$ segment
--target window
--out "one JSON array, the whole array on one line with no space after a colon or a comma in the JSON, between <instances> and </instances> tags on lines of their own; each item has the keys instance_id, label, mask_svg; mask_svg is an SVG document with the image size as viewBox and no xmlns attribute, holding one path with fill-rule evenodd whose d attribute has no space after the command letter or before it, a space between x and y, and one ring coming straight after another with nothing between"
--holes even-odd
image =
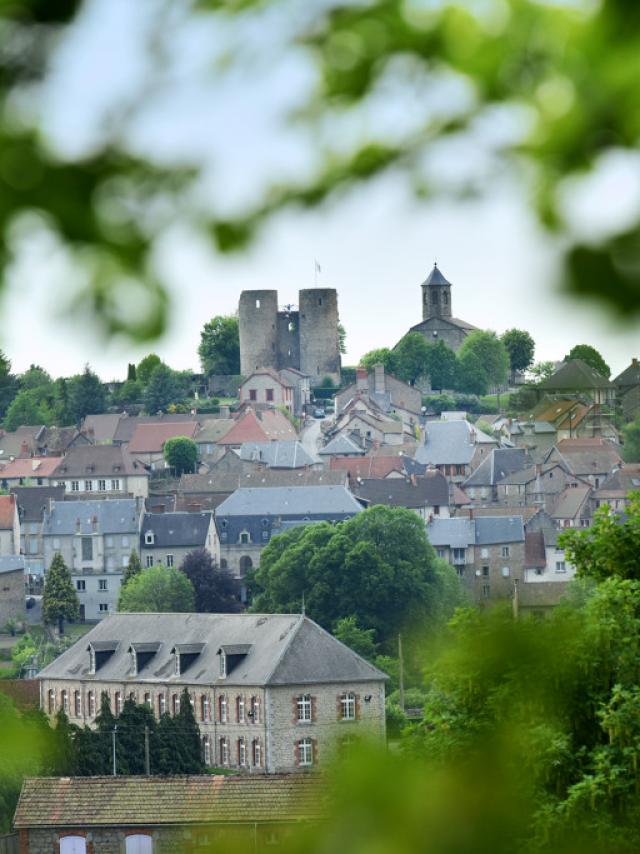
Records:
<instances>
[{"instance_id":1,"label":"window","mask_svg":"<svg viewBox=\"0 0 640 854\"><path fill-rule=\"evenodd\" d=\"M297 697L297 720L300 722L309 722L312 720L311 707L311 696L307 694Z\"/></svg>"},{"instance_id":2,"label":"window","mask_svg":"<svg viewBox=\"0 0 640 854\"><path fill-rule=\"evenodd\" d=\"M510 546L506 545L505 545L501 547L501 556L504 558L509 558L510 556Z\"/></svg>"},{"instance_id":3,"label":"window","mask_svg":"<svg viewBox=\"0 0 640 854\"><path fill-rule=\"evenodd\" d=\"M79 481L75 480L71 480L71 491L74 492L78 492L79 490Z\"/></svg>"},{"instance_id":4,"label":"window","mask_svg":"<svg viewBox=\"0 0 640 854\"><path fill-rule=\"evenodd\" d=\"M93 560L93 541L91 537L82 537L81 542L81 553L83 561L89 561Z\"/></svg>"},{"instance_id":5,"label":"window","mask_svg":"<svg viewBox=\"0 0 640 854\"><path fill-rule=\"evenodd\" d=\"M89 492L93 491L92 490L92 481L90 480L85 480L84 483L84 491Z\"/></svg>"},{"instance_id":6,"label":"window","mask_svg":"<svg viewBox=\"0 0 640 854\"><path fill-rule=\"evenodd\" d=\"M129 537L127 536L123 536L122 539L122 547L127 548L128 548L129 544Z\"/></svg>"},{"instance_id":7,"label":"window","mask_svg":"<svg viewBox=\"0 0 640 854\"><path fill-rule=\"evenodd\" d=\"M128 566L128 557L125 555L123 555L122 558L122 567L125 568Z\"/></svg>"},{"instance_id":8,"label":"window","mask_svg":"<svg viewBox=\"0 0 640 854\"><path fill-rule=\"evenodd\" d=\"M146 545L153 545L154 543L154 533L151 531L146 531L145 534L144 540Z\"/></svg>"},{"instance_id":9,"label":"window","mask_svg":"<svg viewBox=\"0 0 640 854\"><path fill-rule=\"evenodd\" d=\"M220 761L223 766L229 766L229 744L227 738L224 737L220 739Z\"/></svg>"},{"instance_id":10,"label":"window","mask_svg":"<svg viewBox=\"0 0 640 854\"><path fill-rule=\"evenodd\" d=\"M55 710L55 690L51 688L48 692L48 711L51 715Z\"/></svg>"},{"instance_id":11,"label":"window","mask_svg":"<svg viewBox=\"0 0 640 854\"><path fill-rule=\"evenodd\" d=\"M453 548L452 551L453 557L453 561L454 565L459 564L465 564L466 549L462 548Z\"/></svg>"},{"instance_id":12,"label":"window","mask_svg":"<svg viewBox=\"0 0 640 854\"><path fill-rule=\"evenodd\" d=\"M350 692L342 695L340 700L341 714L342 720L355 720L356 716L356 698L354 693Z\"/></svg>"},{"instance_id":13,"label":"window","mask_svg":"<svg viewBox=\"0 0 640 854\"><path fill-rule=\"evenodd\" d=\"M488 577L489 575L490 569L488 565L483 565L481 569L482 575L484 577Z\"/></svg>"},{"instance_id":14,"label":"window","mask_svg":"<svg viewBox=\"0 0 640 854\"><path fill-rule=\"evenodd\" d=\"M166 555L166 566L171 569L174 565L174 556L173 554L170 554Z\"/></svg>"},{"instance_id":15,"label":"window","mask_svg":"<svg viewBox=\"0 0 640 854\"><path fill-rule=\"evenodd\" d=\"M238 763L240 767L246 767L246 743L244 737L240 737L238 740Z\"/></svg>"},{"instance_id":16,"label":"window","mask_svg":"<svg viewBox=\"0 0 640 854\"><path fill-rule=\"evenodd\" d=\"M153 850L153 844L152 835L136 833L126 836L125 841L125 854L152 854Z\"/></svg>"},{"instance_id":17,"label":"window","mask_svg":"<svg viewBox=\"0 0 640 854\"><path fill-rule=\"evenodd\" d=\"M311 766L313 763L313 746L311 738L300 739L297 743L298 761L298 766Z\"/></svg>"},{"instance_id":18,"label":"window","mask_svg":"<svg viewBox=\"0 0 640 854\"><path fill-rule=\"evenodd\" d=\"M239 540L240 544L249 544L250 542L250 535L248 532L244 531L240 533L240 536Z\"/></svg>"},{"instance_id":19,"label":"window","mask_svg":"<svg viewBox=\"0 0 640 854\"><path fill-rule=\"evenodd\" d=\"M175 716L179 714L180 710L180 696L174 693L172 696L172 714Z\"/></svg>"},{"instance_id":20,"label":"window","mask_svg":"<svg viewBox=\"0 0 640 854\"><path fill-rule=\"evenodd\" d=\"M261 767L262 763L262 753L261 744L258 739L254 739L252 746L252 764L257 768Z\"/></svg>"},{"instance_id":21,"label":"window","mask_svg":"<svg viewBox=\"0 0 640 854\"><path fill-rule=\"evenodd\" d=\"M208 696L203 694L201 697L201 722L209 722L210 718L210 705Z\"/></svg>"},{"instance_id":22,"label":"window","mask_svg":"<svg viewBox=\"0 0 640 854\"><path fill-rule=\"evenodd\" d=\"M79 591L85 591L86 589L86 584L85 580L77 580L76 583L76 589Z\"/></svg>"},{"instance_id":23,"label":"window","mask_svg":"<svg viewBox=\"0 0 640 854\"><path fill-rule=\"evenodd\" d=\"M249 392L249 400L252 401L257 401L257 390L255 389L250 389Z\"/></svg>"},{"instance_id":24,"label":"window","mask_svg":"<svg viewBox=\"0 0 640 854\"><path fill-rule=\"evenodd\" d=\"M101 591L105 591L108 589L107 584L107 579L99 579L99 590Z\"/></svg>"},{"instance_id":25,"label":"window","mask_svg":"<svg viewBox=\"0 0 640 854\"><path fill-rule=\"evenodd\" d=\"M106 536L105 543L107 548L112 548L114 545L114 540L112 535Z\"/></svg>"},{"instance_id":26,"label":"window","mask_svg":"<svg viewBox=\"0 0 640 854\"><path fill-rule=\"evenodd\" d=\"M145 560L146 567L149 568L153 566L154 562L153 555L146 555Z\"/></svg>"},{"instance_id":27,"label":"window","mask_svg":"<svg viewBox=\"0 0 640 854\"><path fill-rule=\"evenodd\" d=\"M134 703L137 704L137 697L136 692L132 691L128 694L128 699Z\"/></svg>"},{"instance_id":28,"label":"window","mask_svg":"<svg viewBox=\"0 0 640 854\"><path fill-rule=\"evenodd\" d=\"M238 697L236 701L237 709L237 723L245 723L245 701L244 697Z\"/></svg>"},{"instance_id":29,"label":"window","mask_svg":"<svg viewBox=\"0 0 640 854\"><path fill-rule=\"evenodd\" d=\"M267 390L266 388L266 401L269 402L273 402L274 398L274 391L272 388L268 388Z\"/></svg>"},{"instance_id":30,"label":"window","mask_svg":"<svg viewBox=\"0 0 640 854\"><path fill-rule=\"evenodd\" d=\"M446 552L447 551L443 548L437 548L437 554L438 558L445 558Z\"/></svg>"},{"instance_id":31,"label":"window","mask_svg":"<svg viewBox=\"0 0 640 854\"><path fill-rule=\"evenodd\" d=\"M158 712L160 717L166 713L166 699L163 693L158 696Z\"/></svg>"},{"instance_id":32,"label":"window","mask_svg":"<svg viewBox=\"0 0 640 854\"><path fill-rule=\"evenodd\" d=\"M74 714L77 718L81 716L81 698L80 691L76 690L74 693Z\"/></svg>"},{"instance_id":33,"label":"window","mask_svg":"<svg viewBox=\"0 0 640 854\"><path fill-rule=\"evenodd\" d=\"M510 575L510 569L507 565L502 568L502 574L503 578L508 578Z\"/></svg>"},{"instance_id":34,"label":"window","mask_svg":"<svg viewBox=\"0 0 640 854\"><path fill-rule=\"evenodd\" d=\"M565 561L556 561L555 567L555 571L558 573L565 573L566 571L566 566Z\"/></svg>"},{"instance_id":35,"label":"window","mask_svg":"<svg viewBox=\"0 0 640 854\"><path fill-rule=\"evenodd\" d=\"M111 481L111 490L114 491L120 491L120 480L118 479L114 479L112 480Z\"/></svg>"},{"instance_id":36,"label":"window","mask_svg":"<svg viewBox=\"0 0 640 854\"><path fill-rule=\"evenodd\" d=\"M69 713L69 704L68 691L63 689L61 693L62 707L64 712L68 715Z\"/></svg>"},{"instance_id":37,"label":"window","mask_svg":"<svg viewBox=\"0 0 640 854\"><path fill-rule=\"evenodd\" d=\"M486 548L482 548L481 551L481 558L487 559L489 556L489 550Z\"/></svg>"},{"instance_id":38,"label":"window","mask_svg":"<svg viewBox=\"0 0 640 854\"><path fill-rule=\"evenodd\" d=\"M149 708L151 708L151 694L147 691L144 695L144 705L148 707Z\"/></svg>"},{"instance_id":39,"label":"window","mask_svg":"<svg viewBox=\"0 0 640 854\"><path fill-rule=\"evenodd\" d=\"M251 708L250 715L253 723L258 724L260 723L261 710L260 707L260 699L257 697L251 697Z\"/></svg>"},{"instance_id":40,"label":"window","mask_svg":"<svg viewBox=\"0 0 640 854\"><path fill-rule=\"evenodd\" d=\"M59 844L59 848L60 854L86 854L86 839L82 836L73 835L60 837Z\"/></svg>"},{"instance_id":41,"label":"window","mask_svg":"<svg viewBox=\"0 0 640 854\"><path fill-rule=\"evenodd\" d=\"M107 613L109 609L108 603L100 603L99 606L99 612L103 613Z\"/></svg>"},{"instance_id":42,"label":"window","mask_svg":"<svg viewBox=\"0 0 640 854\"><path fill-rule=\"evenodd\" d=\"M227 723L228 716L228 712L226 696L223 695L219 697L219 719L220 723Z\"/></svg>"},{"instance_id":43,"label":"window","mask_svg":"<svg viewBox=\"0 0 640 854\"><path fill-rule=\"evenodd\" d=\"M102 479L98 479L98 491L106 491L106 480Z\"/></svg>"},{"instance_id":44,"label":"window","mask_svg":"<svg viewBox=\"0 0 640 854\"><path fill-rule=\"evenodd\" d=\"M253 564L251 558L245 555L240 558L239 564L240 576L244 577L248 570L252 568Z\"/></svg>"},{"instance_id":45,"label":"window","mask_svg":"<svg viewBox=\"0 0 640 854\"><path fill-rule=\"evenodd\" d=\"M488 598L490 595L490 585L486 584L482 586L482 594L484 598Z\"/></svg>"},{"instance_id":46,"label":"window","mask_svg":"<svg viewBox=\"0 0 640 854\"><path fill-rule=\"evenodd\" d=\"M203 757L205 765L210 766L211 764L211 752L210 739L208 735L203 738Z\"/></svg>"},{"instance_id":47,"label":"window","mask_svg":"<svg viewBox=\"0 0 640 854\"><path fill-rule=\"evenodd\" d=\"M60 548L60 539L54 537L53 542L53 546L54 550L59 550Z\"/></svg>"},{"instance_id":48,"label":"window","mask_svg":"<svg viewBox=\"0 0 640 854\"><path fill-rule=\"evenodd\" d=\"M88 713L90 717L95 717L96 710L95 699L95 695L93 691L89 691L87 696L88 704Z\"/></svg>"},{"instance_id":49,"label":"window","mask_svg":"<svg viewBox=\"0 0 640 854\"><path fill-rule=\"evenodd\" d=\"M121 692L117 691L115 693L115 714L117 715L121 714L123 705L123 701Z\"/></svg>"}]
</instances>

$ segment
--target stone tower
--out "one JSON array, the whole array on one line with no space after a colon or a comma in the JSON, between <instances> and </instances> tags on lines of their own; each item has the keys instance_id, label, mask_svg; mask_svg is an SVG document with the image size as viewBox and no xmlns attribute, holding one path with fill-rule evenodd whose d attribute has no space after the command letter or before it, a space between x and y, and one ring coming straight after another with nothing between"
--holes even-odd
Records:
<instances>
[{"instance_id":1,"label":"stone tower","mask_svg":"<svg viewBox=\"0 0 640 854\"><path fill-rule=\"evenodd\" d=\"M336 289L313 289L300 290L298 306L289 305L278 310L278 292L274 290L254 290L241 292L239 304L239 322L241 373L246 377L258 368L268 367L278 370L285 368L294 368L310 377L312 385L319 384L325 376L330 376L335 383L339 385L341 364L338 330L338 302Z\"/></svg>"},{"instance_id":2,"label":"stone tower","mask_svg":"<svg viewBox=\"0 0 640 854\"><path fill-rule=\"evenodd\" d=\"M435 262L434 267L425 281L421 284L422 292L422 311L423 321L433 317L440 317L449 318L452 316L451 301L451 284L443 275Z\"/></svg>"},{"instance_id":3,"label":"stone tower","mask_svg":"<svg viewBox=\"0 0 640 854\"><path fill-rule=\"evenodd\" d=\"M274 290L252 290L241 292L239 307L239 329L241 357L241 374L246 377L258 368L275 366L278 358L278 292Z\"/></svg>"}]
</instances>

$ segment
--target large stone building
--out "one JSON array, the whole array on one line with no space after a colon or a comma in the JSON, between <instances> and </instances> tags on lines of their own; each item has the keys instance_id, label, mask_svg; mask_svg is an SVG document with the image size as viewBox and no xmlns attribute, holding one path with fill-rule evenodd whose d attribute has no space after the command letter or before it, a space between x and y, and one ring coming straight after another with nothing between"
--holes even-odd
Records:
<instances>
[{"instance_id":1,"label":"large stone building","mask_svg":"<svg viewBox=\"0 0 640 854\"><path fill-rule=\"evenodd\" d=\"M478 328L466 322L452 316L451 284L434 263L434 268L421 286L422 292L422 322L412 327L408 332L417 332L423 335L429 343L435 343L440 340L444 341L452 350L457 351L466 337Z\"/></svg>"},{"instance_id":2,"label":"large stone building","mask_svg":"<svg viewBox=\"0 0 640 854\"><path fill-rule=\"evenodd\" d=\"M310 377L312 384L318 384L326 375L339 385L341 364L338 327L339 321L337 293L335 289L316 289L300 289L298 307L289 305L282 309L278 309L278 292L274 290L254 290L241 292L239 304L239 325L241 360L241 372L245 377L262 368L282 369L293 368Z\"/></svg>"},{"instance_id":3,"label":"large stone building","mask_svg":"<svg viewBox=\"0 0 640 854\"><path fill-rule=\"evenodd\" d=\"M385 675L303 615L120 613L108 617L39 673L41 707L51 717L62 707L74 724L93 726L103 692L108 695L114 714L119 714L127 697L148 705L158 717L166 713L177 714L183 689L189 691L201 734L204 759L208 766L231 767L246 772L279 773L307 769L326 762L341 743L364 734L383 740L385 732Z\"/></svg>"}]
</instances>

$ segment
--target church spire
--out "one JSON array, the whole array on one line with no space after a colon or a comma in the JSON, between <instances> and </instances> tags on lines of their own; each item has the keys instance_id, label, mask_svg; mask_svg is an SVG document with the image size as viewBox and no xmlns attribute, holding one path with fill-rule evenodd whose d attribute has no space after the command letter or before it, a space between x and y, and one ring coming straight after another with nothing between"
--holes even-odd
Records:
<instances>
[{"instance_id":1,"label":"church spire","mask_svg":"<svg viewBox=\"0 0 640 854\"><path fill-rule=\"evenodd\" d=\"M451 317L451 296L450 292L451 284L445 277L437 266L437 262L434 262L434 266L429 275L421 285L422 291L423 320L433 317Z\"/></svg>"}]
</instances>

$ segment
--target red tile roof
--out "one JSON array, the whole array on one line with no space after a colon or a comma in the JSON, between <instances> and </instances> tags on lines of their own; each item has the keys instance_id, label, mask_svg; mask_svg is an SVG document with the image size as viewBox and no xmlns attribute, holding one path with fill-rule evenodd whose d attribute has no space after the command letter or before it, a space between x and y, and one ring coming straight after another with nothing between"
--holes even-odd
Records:
<instances>
[{"instance_id":1,"label":"red tile roof","mask_svg":"<svg viewBox=\"0 0 640 854\"><path fill-rule=\"evenodd\" d=\"M0 495L0 529L4 530L8 529L12 529L15 521L16 507L16 496L12 494L8 495Z\"/></svg>"},{"instance_id":2,"label":"red tile roof","mask_svg":"<svg viewBox=\"0 0 640 854\"><path fill-rule=\"evenodd\" d=\"M63 457L35 457L31 458L17 458L7 463L0 471L0 479L5 479L51 477L55 469L61 461Z\"/></svg>"},{"instance_id":3,"label":"red tile roof","mask_svg":"<svg viewBox=\"0 0 640 854\"><path fill-rule=\"evenodd\" d=\"M239 446L245 442L262 442L269 441L267 434L263 428L254 410L248 409L239 417L236 423L217 443L218 445Z\"/></svg>"},{"instance_id":4,"label":"red tile roof","mask_svg":"<svg viewBox=\"0 0 640 854\"><path fill-rule=\"evenodd\" d=\"M200 425L192 420L182 422L174 422L150 424L138 424L128 445L128 453L161 453L165 443L169 438L182 437L193 438Z\"/></svg>"},{"instance_id":5,"label":"red tile roof","mask_svg":"<svg viewBox=\"0 0 640 854\"><path fill-rule=\"evenodd\" d=\"M329 465L330 470L346 470L351 478L374 479L386 478L391 473L395 471L404 474L404 469L401 457L397 455L376 456L367 455L362 457L350 458L331 457Z\"/></svg>"}]
</instances>

